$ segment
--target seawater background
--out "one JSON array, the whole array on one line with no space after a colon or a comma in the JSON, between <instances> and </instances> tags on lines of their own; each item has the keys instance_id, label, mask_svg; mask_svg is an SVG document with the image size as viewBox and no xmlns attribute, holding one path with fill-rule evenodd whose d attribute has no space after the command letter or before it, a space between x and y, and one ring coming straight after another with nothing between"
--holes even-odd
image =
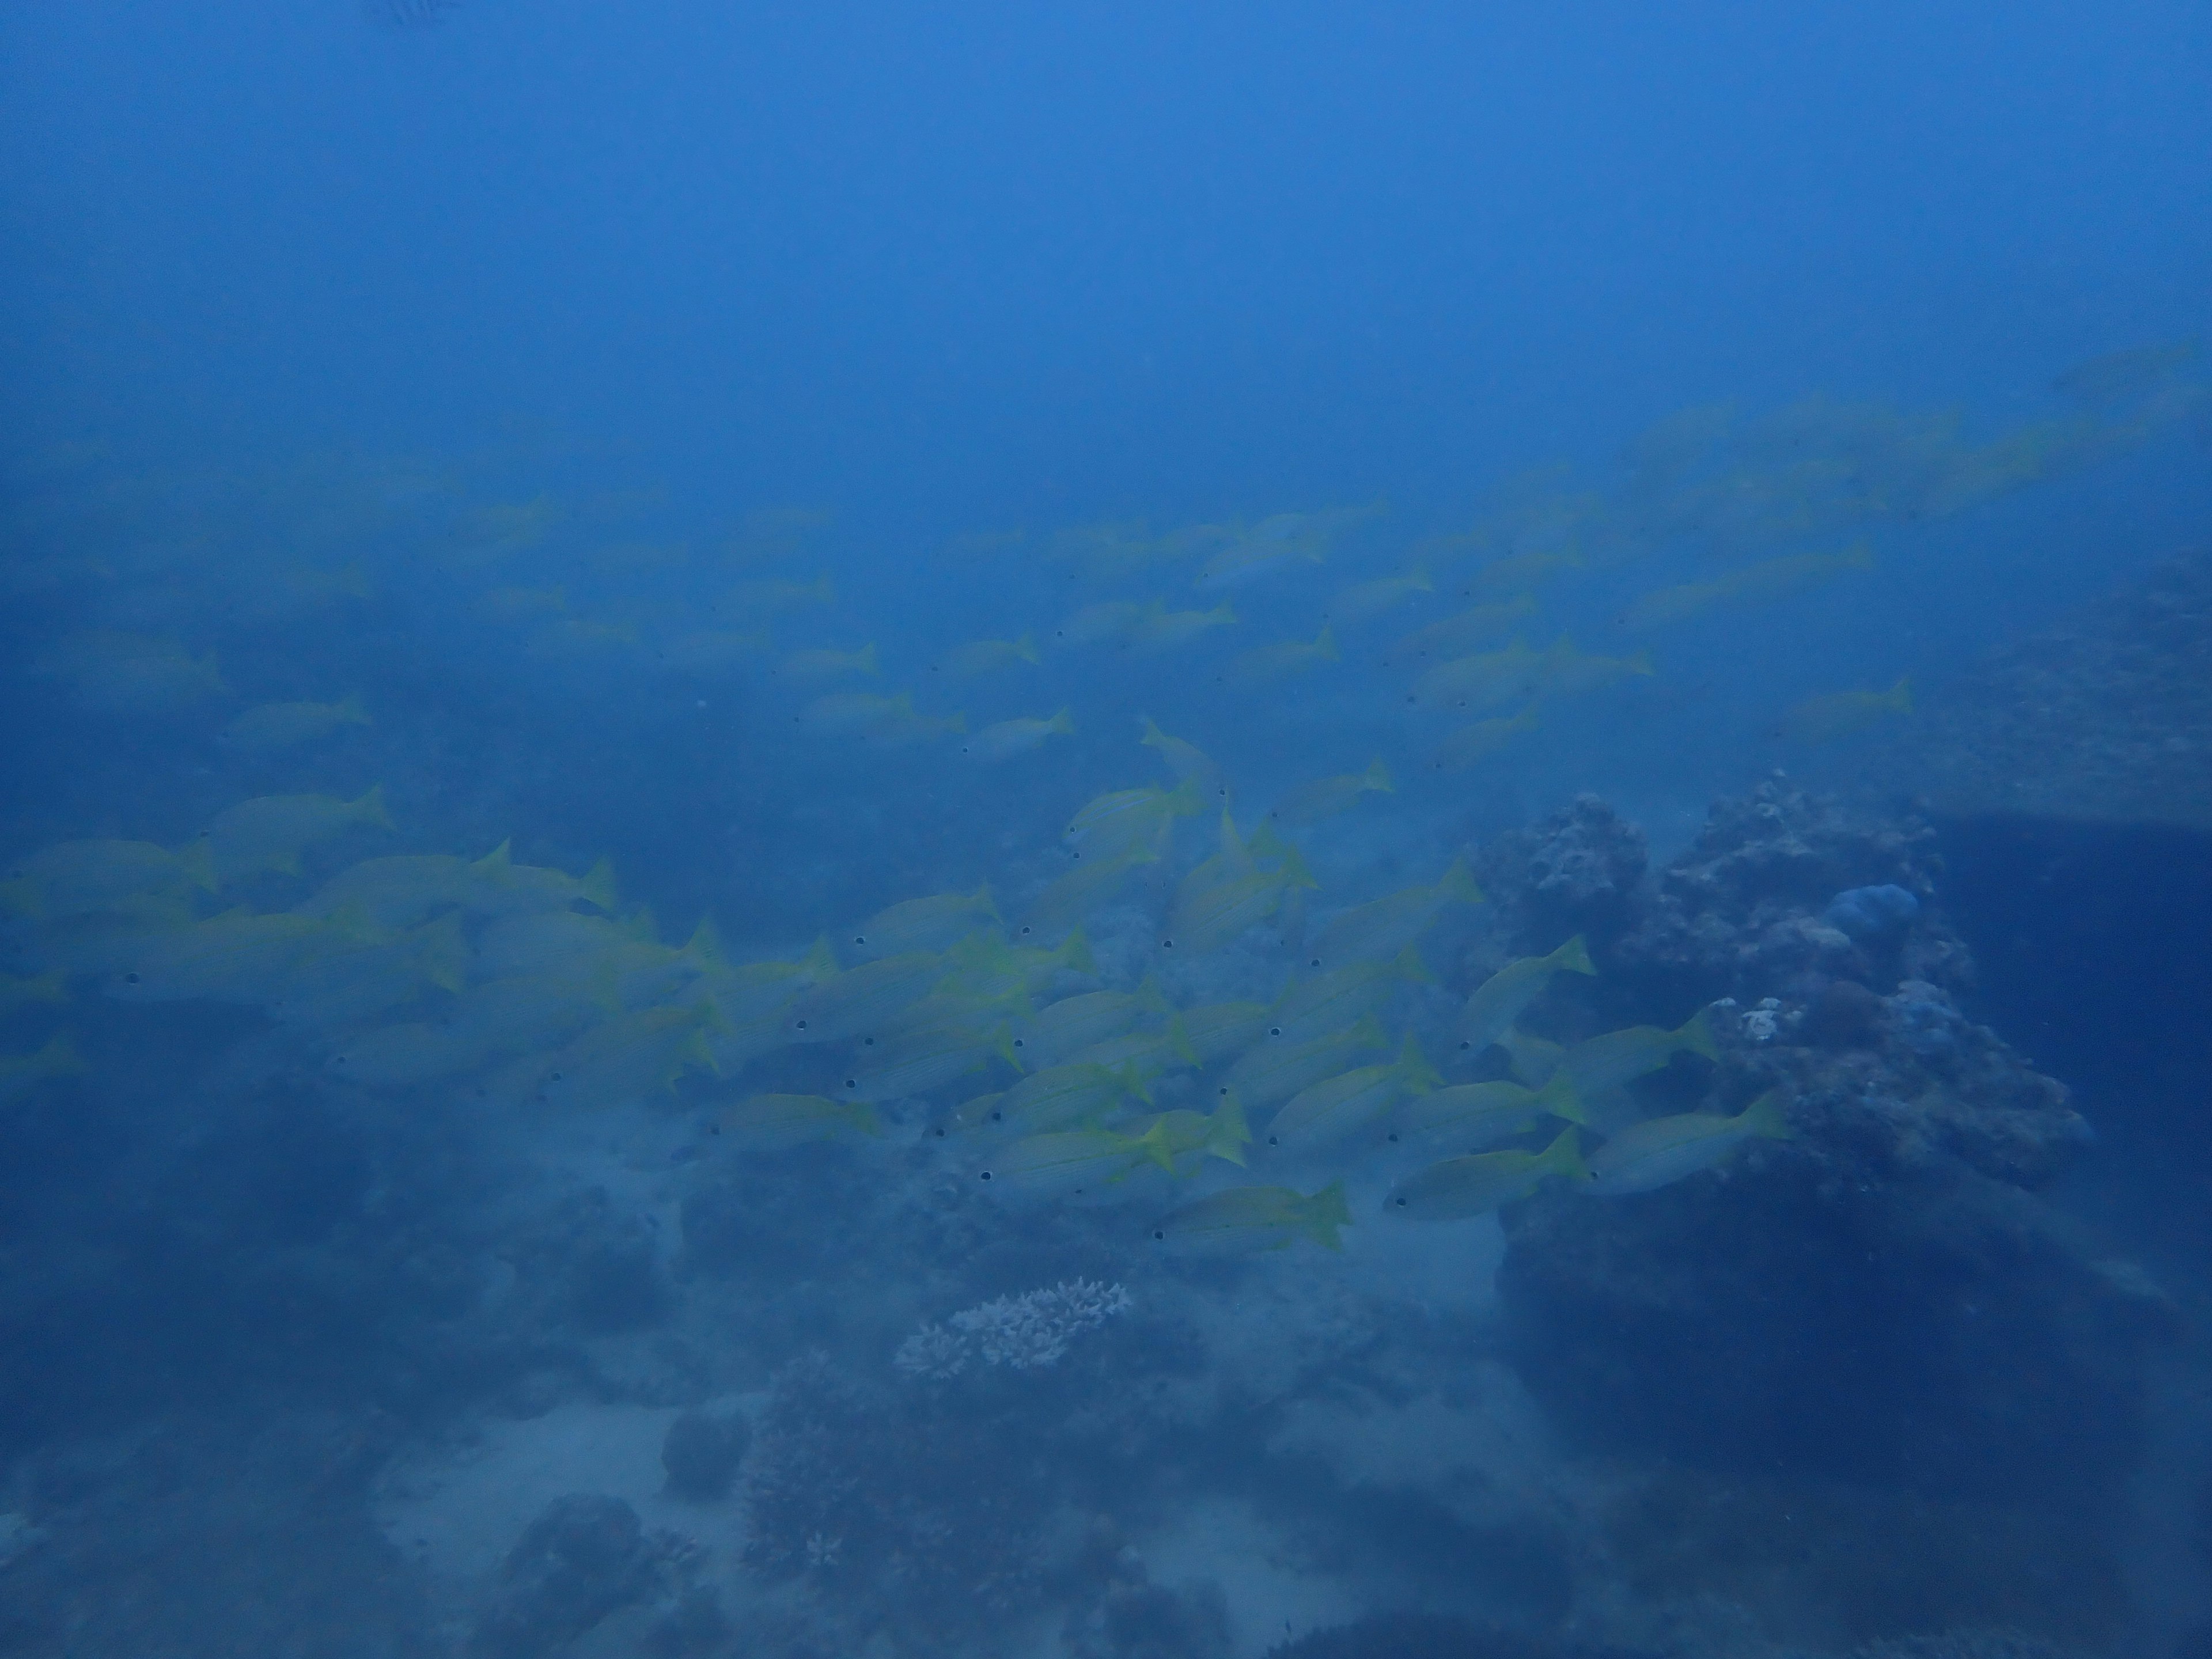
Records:
<instances>
[{"instance_id":1,"label":"seawater background","mask_svg":"<svg viewBox=\"0 0 2212 1659\"><path fill-rule=\"evenodd\" d=\"M2200 331L2212 239L2212 26L2187 5L2013 9L2001 19L1918 7L1555 9L1540 19L1413 5L1357 17L1328 7L612 9L476 0L422 27L331 6L15 8L4 21L5 368L12 599L0 629L18 665L70 629L134 629L219 653L234 702L98 710L64 680L9 675L9 849L96 833L181 842L245 795L386 785L405 848L478 854L511 834L521 856L577 870L603 853L673 938L711 914L736 953L770 955L915 893L1041 880L1066 816L1092 793L1159 775L1133 738L1140 709L1214 752L1254 811L1298 781L1389 758L1401 788L1311 838L1332 899L1431 878L1456 840L1503 830L1591 788L1676 841L1714 793L1833 761L1768 738L1774 713L1808 695L1942 676L2201 535L2211 502L2200 404L2107 456L1943 515L1759 538L1720 557L1691 537L1553 580L1527 636L1656 654L1656 675L1560 709L1538 740L1448 780L1422 775L1440 725L1410 720L1374 653L1504 545L1421 551L1517 504L1617 492L1624 445L1683 406L1730 402L1747 422L1808 398L1963 414L1971 442L2070 415L2051 379L2082 357ZM929 678L948 644L1038 630L1100 597L1212 605L1178 567L1103 584L1053 551L1071 526L1212 522L1371 503L1327 562L1233 593L1237 628L1149 659L1093 647L956 693ZM25 1440L101 1428L256 1368L149 1309L173 1294L132 1257L45 1339L71 1354L24 1408ZM888 752L798 729L777 652L870 642L924 708L988 720L1073 707L1077 737L981 773L940 742ZM1632 640L1611 627L1627 596L1866 533L1880 563L1807 595ZM172 1121L149 1133L112 1109L39 1134L46 1174L92 1206L178 1206ZM1256 694L1212 681L1235 651L1312 632L1341 585L1429 562L1440 592L1353 635L1344 663ZM836 599L775 616L768 655L713 671L668 667L662 651L693 627L752 629L724 597L739 582L831 577ZM239 706L357 692L376 725L282 760L240 757L215 735ZM311 1213L327 1149L240 1132ZM487 614L492 589L559 586L590 633ZM210 1067L251 1030L176 1018L161 1039Z\"/></svg>"}]
</instances>

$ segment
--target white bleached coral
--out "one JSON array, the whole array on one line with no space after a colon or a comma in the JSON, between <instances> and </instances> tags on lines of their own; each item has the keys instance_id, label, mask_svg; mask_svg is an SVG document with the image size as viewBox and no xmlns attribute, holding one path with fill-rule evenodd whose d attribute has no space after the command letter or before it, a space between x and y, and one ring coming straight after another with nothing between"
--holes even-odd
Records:
<instances>
[{"instance_id":1,"label":"white bleached coral","mask_svg":"<svg viewBox=\"0 0 2212 1659\"><path fill-rule=\"evenodd\" d=\"M925 1324L902 1343L893 1361L900 1370L931 1380L942 1380L958 1374L973 1358L983 1364L1030 1370L1054 1365L1064 1354L1073 1338L1129 1310L1132 1298L1121 1285L1075 1279L1013 1297L1003 1297L952 1315L945 1324Z\"/></svg>"}]
</instances>

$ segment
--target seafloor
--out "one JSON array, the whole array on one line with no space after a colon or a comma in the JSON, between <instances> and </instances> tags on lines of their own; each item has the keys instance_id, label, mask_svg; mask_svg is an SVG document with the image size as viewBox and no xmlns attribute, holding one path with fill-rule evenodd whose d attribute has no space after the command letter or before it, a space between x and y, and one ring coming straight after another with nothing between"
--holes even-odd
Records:
<instances>
[{"instance_id":1,"label":"seafloor","mask_svg":"<svg viewBox=\"0 0 2212 1659\"><path fill-rule=\"evenodd\" d=\"M88 1656L1069 1655L1084 1659L1565 1659L1565 1656L2032 1659L2212 1652L2197 1598L2212 1568L2198 1235L2144 1212L2202 1192L2193 1150L2172 1142L2203 1103L2201 1039L2120 1069L2100 1064L2092 1017L2109 912L2094 883L2021 890L2019 837L2073 807L2041 784L2002 797L2030 828L1994 836L1982 817L2018 757L2104 732L2107 819L2189 823L2212 799L2176 744L2204 735L2207 566L2177 564L2072 635L1997 657L1917 740L1961 792L1923 807L1844 806L1780 778L1716 805L1692 844L1655 869L1641 831L1591 796L1468 852L1492 902L1436 952L1449 987L1581 932L1600 972L1559 984L1528 1023L1553 1041L1711 1010L1718 1060L1685 1055L1635 1087L1650 1113L1787 1091L1796 1136L1656 1192L1606 1202L1555 1190L1485 1221L1426 1230L1360 1218L1345 1248L1200 1261L1148 1250L1124 1208L1010 1208L978 1189L955 1144L910 1133L888 1154L831 1146L731 1157L661 1109L574 1126L410 1117L301 1073L241 1015L196 1075L162 1073L168 1015L109 1010L144 1066L84 1103L6 1272L9 1395L38 1401L0 1505L0 1654ZM186 1143L133 1127L124 1104L156 1089L252 1103L224 1133ZM2167 905L2126 945L2138 961L2189 961L2186 908ZM1911 917L1862 927L1832 907L1868 886L1912 895ZM2203 884L2203 848L2186 840L2160 883Z\"/></svg>"}]
</instances>

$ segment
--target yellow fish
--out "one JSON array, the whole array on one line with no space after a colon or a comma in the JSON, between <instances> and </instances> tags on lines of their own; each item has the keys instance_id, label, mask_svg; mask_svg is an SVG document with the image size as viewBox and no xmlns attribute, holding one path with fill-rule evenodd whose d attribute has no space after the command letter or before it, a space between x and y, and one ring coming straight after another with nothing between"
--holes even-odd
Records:
<instances>
[{"instance_id":1,"label":"yellow fish","mask_svg":"<svg viewBox=\"0 0 2212 1659\"><path fill-rule=\"evenodd\" d=\"M1179 782L1194 782L1200 793L1210 795L1223 793L1219 764L1194 744L1166 733L1147 715L1139 716L1144 729L1139 743L1156 750Z\"/></svg>"},{"instance_id":2,"label":"yellow fish","mask_svg":"<svg viewBox=\"0 0 2212 1659\"><path fill-rule=\"evenodd\" d=\"M1533 702L1516 715L1492 717L1474 722L1448 737L1433 753L1432 766L1437 770L1454 771L1468 769L1504 748L1517 737L1540 724L1537 706Z\"/></svg>"},{"instance_id":3,"label":"yellow fish","mask_svg":"<svg viewBox=\"0 0 2212 1659\"><path fill-rule=\"evenodd\" d=\"M981 640L963 644L945 653L934 665L935 671L965 680L1023 664L1035 666L1041 661L1033 635L1025 633L1017 641Z\"/></svg>"},{"instance_id":4,"label":"yellow fish","mask_svg":"<svg viewBox=\"0 0 2212 1659\"><path fill-rule=\"evenodd\" d=\"M1578 1152L1577 1129L1571 1124L1541 1152L1515 1151L1485 1152L1455 1158L1431 1166L1396 1183L1384 1199L1386 1213L1413 1220L1439 1221L1471 1218L1532 1195L1545 1181L1555 1176L1587 1184L1591 1173Z\"/></svg>"},{"instance_id":5,"label":"yellow fish","mask_svg":"<svg viewBox=\"0 0 2212 1659\"><path fill-rule=\"evenodd\" d=\"M120 712L172 707L230 695L214 654L194 659L174 641L108 630L90 630L70 635L32 659L32 672L67 681L82 706L100 712Z\"/></svg>"},{"instance_id":6,"label":"yellow fish","mask_svg":"<svg viewBox=\"0 0 2212 1659\"><path fill-rule=\"evenodd\" d=\"M1856 690L1813 696L1791 708L1772 733L1803 744L1820 744L1853 736L1893 715L1910 715L1913 709L1909 677L1902 677L1886 691Z\"/></svg>"},{"instance_id":7,"label":"yellow fish","mask_svg":"<svg viewBox=\"0 0 2212 1659\"><path fill-rule=\"evenodd\" d=\"M1282 1187L1238 1187L1208 1195L1177 1208L1155 1223L1152 1238L1170 1246L1211 1253L1242 1254L1280 1250L1304 1239L1332 1250L1341 1249L1340 1229L1352 1224L1340 1180L1309 1196Z\"/></svg>"},{"instance_id":8,"label":"yellow fish","mask_svg":"<svg viewBox=\"0 0 2212 1659\"><path fill-rule=\"evenodd\" d=\"M1363 772L1322 779L1292 788L1269 811L1270 821L1286 827L1310 825L1348 810L1364 793L1394 791L1390 773L1379 757Z\"/></svg>"},{"instance_id":9,"label":"yellow fish","mask_svg":"<svg viewBox=\"0 0 2212 1659\"><path fill-rule=\"evenodd\" d=\"M1483 709L1534 694L1547 664L1547 656L1517 640L1500 650L1438 662L1423 673L1407 701L1419 708Z\"/></svg>"},{"instance_id":10,"label":"yellow fish","mask_svg":"<svg viewBox=\"0 0 2212 1659\"><path fill-rule=\"evenodd\" d=\"M218 813L203 834L219 882L226 884L268 869L296 874L302 854L357 825L391 830L394 827L385 805L381 786L376 786L352 802L322 795L266 796L252 799Z\"/></svg>"},{"instance_id":11,"label":"yellow fish","mask_svg":"<svg viewBox=\"0 0 2212 1659\"><path fill-rule=\"evenodd\" d=\"M1561 972L1595 975L1583 938L1578 933L1544 957L1519 958L1501 968L1472 993L1462 1014L1459 1030L1462 1051L1476 1052L1499 1040L1520 1016L1548 986L1554 974Z\"/></svg>"},{"instance_id":12,"label":"yellow fish","mask_svg":"<svg viewBox=\"0 0 2212 1659\"><path fill-rule=\"evenodd\" d=\"M1638 1122L1613 1135L1590 1158L1590 1193L1607 1196L1647 1192L1716 1165L1753 1138L1784 1139L1793 1138L1779 1091L1771 1091L1754 1101L1736 1116L1691 1113Z\"/></svg>"},{"instance_id":13,"label":"yellow fish","mask_svg":"<svg viewBox=\"0 0 2212 1659\"><path fill-rule=\"evenodd\" d=\"M854 951L871 958L916 951L942 950L988 924L1003 922L988 882L970 894L948 893L903 901L877 912L854 931L847 941Z\"/></svg>"},{"instance_id":14,"label":"yellow fish","mask_svg":"<svg viewBox=\"0 0 2212 1659\"><path fill-rule=\"evenodd\" d=\"M778 678L794 684L820 684L855 676L874 676L879 673L877 647L872 641L855 652L818 648L787 653L775 671Z\"/></svg>"},{"instance_id":15,"label":"yellow fish","mask_svg":"<svg viewBox=\"0 0 2212 1659\"><path fill-rule=\"evenodd\" d=\"M1392 646L1383 659L1386 665L1431 663L1467 657L1480 645L1505 633L1517 621L1539 608L1534 595L1523 594L1510 600L1482 605L1433 623L1403 636Z\"/></svg>"},{"instance_id":16,"label":"yellow fish","mask_svg":"<svg viewBox=\"0 0 2212 1659\"><path fill-rule=\"evenodd\" d=\"M1766 561L1712 580L1680 585L1645 594L1632 604L1620 619L1621 626L1636 631L1687 619L1726 603L1780 598L1818 585L1849 571L1873 568L1875 560L1870 547L1863 542L1839 553L1793 555Z\"/></svg>"},{"instance_id":17,"label":"yellow fish","mask_svg":"<svg viewBox=\"0 0 2212 1659\"><path fill-rule=\"evenodd\" d=\"M1293 640L1244 651L1232 660L1227 676L1231 684L1249 688L1261 686L1307 671L1322 663L1340 660L1332 626L1325 623L1312 642Z\"/></svg>"},{"instance_id":18,"label":"yellow fish","mask_svg":"<svg viewBox=\"0 0 2212 1659\"><path fill-rule=\"evenodd\" d=\"M1237 624L1237 619L1232 607L1225 603L1209 611L1168 611L1163 604L1156 602L1132 623L1126 636L1133 647L1147 652L1163 651L1184 645L1215 629Z\"/></svg>"},{"instance_id":19,"label":"yellow fish","mask_svg":"<svg viewBox=\"0 0 2212 1659\"><path fill-rule=\"evenodd\" d=\"M1350 626L1382 616L1415 594L1433 592L1431 580L1425 570L1416 569L1403 575L1376 579L1346 588L1329 603L1328 612L1330 621Z\"/></svg>"},{"instance_id":20,"label":"yellow fish","mask_svg":"<svg viewBox=\"0 0 2212 1659\"><path fill-rule=\"evenodd\" d=\"M1076 729L1070 710L1064 707L1050 718L1014 718L992 724L963 740L959 748L963 756L981 763L993 763L1036 750L1054 736L1073 734Z\"/></svg>"},{"instance_id":21,"label":"yellow fish","mask_svg":"<svg viewBox=\"0 0 2212 1659\"><path fill-rule=\"evenodd\" d=\"M372 723L357 696L323 704L309 702L263 704L238 715L223 729L223 738L236 748L265 753L288 749L331 735L348 726L367 726Z\"/></svg>"}]
</instances>

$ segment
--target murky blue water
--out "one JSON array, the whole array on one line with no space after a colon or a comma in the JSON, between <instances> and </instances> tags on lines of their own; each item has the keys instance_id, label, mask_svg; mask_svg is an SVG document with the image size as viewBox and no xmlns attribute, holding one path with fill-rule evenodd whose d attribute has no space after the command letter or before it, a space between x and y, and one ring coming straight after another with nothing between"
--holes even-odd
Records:
<instances>
[{"instance_id":1,"label":"murky blue water","mask_svg":"<svg viewBox=\"0 0 2212 1659\"><path fill-rule=\"evenodd\" d=\"M0 544L0 1654L631 1655L2138 1656L2212 1652L2203 1157L2212 414L2204 295L2212 267L2212 37L2196 9L1629 9L712 8L333 0L308 6L15 8L4 30L5 354Z\"/></svg>"}]
</instances>

